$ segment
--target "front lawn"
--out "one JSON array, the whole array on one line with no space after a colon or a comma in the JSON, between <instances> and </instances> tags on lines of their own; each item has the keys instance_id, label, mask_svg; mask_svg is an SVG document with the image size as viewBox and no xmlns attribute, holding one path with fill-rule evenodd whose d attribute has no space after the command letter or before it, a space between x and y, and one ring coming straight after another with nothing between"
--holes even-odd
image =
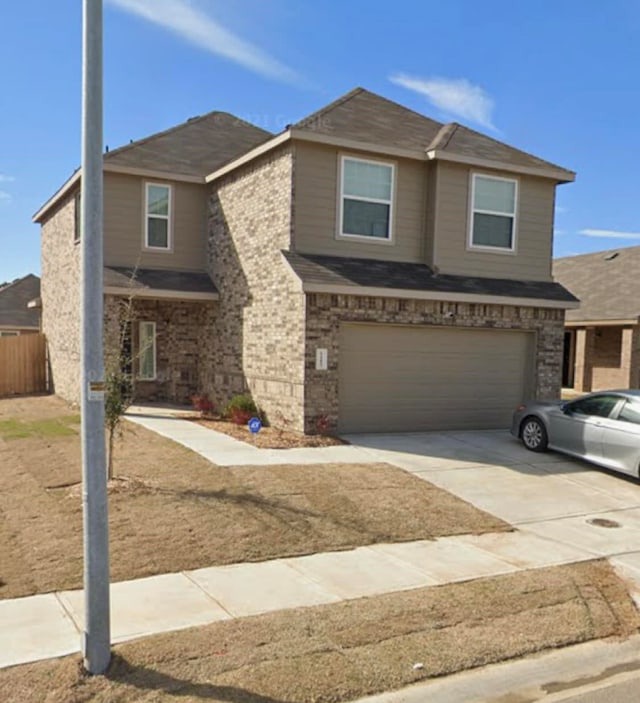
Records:
<instances>
[{"instance_id":1,"label":"front lawn","mask_svg":"<svg viewBox=\"0 0 640 703\"><path fill-rule=\"evenodd\" d=\"M457 534L509 530L509 525L434 486L388 464L347 464L220 467L181 446L125 421L124 438L116 444L115 480L109 485L111 579L117 581L220 564L261 560L348 548L379 542L405 541ZM65 403L54 397L0 400L0 599L56 590L78 588L82 586L82 545L81 468L78 418Z\"/></svg>"}]
</instances>

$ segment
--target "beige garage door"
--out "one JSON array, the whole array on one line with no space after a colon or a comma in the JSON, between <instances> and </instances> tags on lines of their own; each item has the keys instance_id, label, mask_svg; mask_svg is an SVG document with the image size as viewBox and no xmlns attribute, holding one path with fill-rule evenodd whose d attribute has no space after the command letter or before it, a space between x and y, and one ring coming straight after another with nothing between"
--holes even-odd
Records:
<instances>
[{"instance_id":1,"label":"beige garage door","mask_svg":"<svg viewBox=\"0 0 640 703\"><path fill-rule=\"evenodd\" d=\"M339 431L344 432L365 432L505 428L509 426L514 407L531 394L534 379L532 357L534 334L529 332L415 327L375 324L344 324L341 329L339 368Z\"/></svg>"}]
</instances>

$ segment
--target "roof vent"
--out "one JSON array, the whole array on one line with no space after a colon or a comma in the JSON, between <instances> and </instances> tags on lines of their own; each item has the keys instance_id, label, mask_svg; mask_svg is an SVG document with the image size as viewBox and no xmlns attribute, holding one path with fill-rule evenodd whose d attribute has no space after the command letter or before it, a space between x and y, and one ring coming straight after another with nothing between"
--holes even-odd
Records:
<instances>
[{"instance_id":1,"label":"roof vent","mask_svg":"<svg viewBox=\"0 0 640 703\"><path fill-rule=\"evenodd\" d=\"M606 255L604 258L605 261L610 261L618 257L619 256L619 252L617 251L613 252L612 252Z\"/></svg>"}]
</instances>

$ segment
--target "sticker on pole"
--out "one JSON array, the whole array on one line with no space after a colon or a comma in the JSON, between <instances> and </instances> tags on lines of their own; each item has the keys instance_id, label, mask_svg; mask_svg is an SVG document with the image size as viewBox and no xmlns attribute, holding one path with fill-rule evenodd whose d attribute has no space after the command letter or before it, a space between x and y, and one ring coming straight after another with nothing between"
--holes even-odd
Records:
<instances>
[{"instance_id":1,"label":"sticker on pole","mask_svg":"<svg viewBox=\"0 0 640 703\"><path fill-rule=\"evenodd\" d=\"M248 421L248 427L250 431L255 434L261 430L262 424L261 420L257 417L251 417Z\"/></svg>"},{"instance_id":2,"label":"sticker on pole","mask_svg":"<svg viewBox=\"0 0 640 703\"><path fill-rule=\"evenodd\" d=\"M105 385L105 381L90 381L88 384L88 397L87 395L89 401L104 401Z\"/></svg>"}]
</instances>

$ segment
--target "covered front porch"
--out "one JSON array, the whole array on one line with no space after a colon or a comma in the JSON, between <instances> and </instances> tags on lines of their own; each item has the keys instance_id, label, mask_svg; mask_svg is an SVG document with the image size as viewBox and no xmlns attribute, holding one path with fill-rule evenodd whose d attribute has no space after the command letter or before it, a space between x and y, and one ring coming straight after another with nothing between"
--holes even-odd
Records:
<instances>
[{"instance_id":1,"label":"covered front porch","mask_svg":"<svg viewBox=\"0 0 640 703\"><path fill-rule=\"evenodd\" d=\"M640 388L640 326L637 319L634 320L604 320L584 322L567 322L565 328L563 367L563 387L585 392L617 388Z\"/></svg>"},{"instance_id":2,"label":"covered front porch","mask_svg":"<svg viewBox=\"0 0 640 703\"><path fill-rule=\"evenodd\" d=\"M105 367L118 363L131 379L134 402L163 402L187 404L193 394L200 392L202 384L202 351L213 344L215 316L218 294L208 275L203 273L149 270L137 270L109 268L105 270Z\"/></svg>"}]
</instances>

